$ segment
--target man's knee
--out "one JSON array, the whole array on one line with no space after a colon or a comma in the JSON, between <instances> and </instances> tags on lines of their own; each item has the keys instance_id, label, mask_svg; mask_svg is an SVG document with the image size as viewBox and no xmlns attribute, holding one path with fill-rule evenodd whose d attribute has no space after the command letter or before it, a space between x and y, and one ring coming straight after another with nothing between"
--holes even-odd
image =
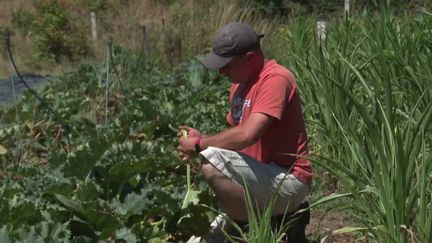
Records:
<instances>
[{"instance_id":1,"label":"man's knee","mask_svg":"<svg viewBox=\"0 0 432 243\"><path fill-rule=\"evenodd\" d=\"M201 171L202 169L202 173L206 181L211 184L215 182L215 180L222 179L220 178L225 176L216 168L210 163L206 162L208 163L203 163L202 166Z\"/></svg>"}]
</instances>

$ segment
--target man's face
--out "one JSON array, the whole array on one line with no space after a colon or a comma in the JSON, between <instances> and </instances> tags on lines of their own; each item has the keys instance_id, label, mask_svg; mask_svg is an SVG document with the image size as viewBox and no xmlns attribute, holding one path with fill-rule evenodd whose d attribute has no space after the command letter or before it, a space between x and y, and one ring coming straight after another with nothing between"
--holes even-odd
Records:
<instances>
[{"instance_id":1,"label":"man's face","mask_svg":"<svg viewBox=\"0 0 432 243\"><path fill-rule=\"evenodd\" d=\"M242 55L240 56L235 56L230 62L220 69L219 68L219 73L226 76L234 83L244 83L248 81L248 75L246 55Z\"/></svg>"}]
</instances>

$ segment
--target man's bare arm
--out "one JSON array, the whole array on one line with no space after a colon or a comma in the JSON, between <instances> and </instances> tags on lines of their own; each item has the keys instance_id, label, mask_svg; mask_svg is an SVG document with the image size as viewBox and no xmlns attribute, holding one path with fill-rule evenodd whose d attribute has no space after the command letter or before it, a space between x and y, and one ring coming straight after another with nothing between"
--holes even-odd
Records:
<instances>
[{"instance_id":1,"label":"man's bare arm","mask_svg":"<svg viewBox=\"0 0 432 243\"><path fill-rule=\"evenodd\" d=\"M231 150L240 150L257 142L261 137L264 132L271 124L274 120L274 118L265 114L261 113L252 113L245 122L238 126L233 127L229 129L223 131L212 136L203 137L200 142L200 146L202 150L210 146L218 147Z\"/></svg>"}]
</instances>

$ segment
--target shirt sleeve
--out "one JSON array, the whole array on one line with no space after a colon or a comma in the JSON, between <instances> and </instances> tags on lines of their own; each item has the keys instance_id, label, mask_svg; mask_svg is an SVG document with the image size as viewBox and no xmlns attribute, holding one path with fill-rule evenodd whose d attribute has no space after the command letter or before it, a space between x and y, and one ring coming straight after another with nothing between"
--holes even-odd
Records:
<instances>
[{"instance_id":1,"label":"shirt sleeve","mask_svg":"<svg viewBox=\"0 0 432 243\"><path fill-rule=\"evenodd\" d=\"M257 112L266 114L275 118L280 121L286 107L289 103L290 99L295 91L295 88L292 84L288 78L282 75L275 75L270 77L265 80L262 85L257 92L256 101L255 101L252 109L252 113Z\"/></svg>"}]
</instances>

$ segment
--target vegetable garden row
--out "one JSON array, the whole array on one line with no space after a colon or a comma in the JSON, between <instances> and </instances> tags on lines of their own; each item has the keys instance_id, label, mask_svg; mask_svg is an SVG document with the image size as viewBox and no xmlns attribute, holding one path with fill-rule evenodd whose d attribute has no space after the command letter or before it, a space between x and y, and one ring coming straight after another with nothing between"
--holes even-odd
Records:
<instances>
[{"instance_id":1,"label":"vegetable garden row","mask_svg":"<svg viewBox=\"0 0 432 243\"><path fill-rule=\"evenodd\" d=\"M24 94L19 103L0 109L0 144L6 150L0 150L0 241L59 242L107 241L122 240L128 242L157 242L186 240L190 235L204 233L215 212L209 208L217 208L211 192L198 173L193 177L193 187L200 192L182 209L186 188L186 170L176 155L176 127L185 123L208 133L214 133L227 125L224 118L227 111L229 82L215 73L207 72L195 59L168 72L132 50L116 46L110 76L108 107L108 125L104 124L106 64L83 65L77 70L63 75L43 88L41 94L59 115L56 119L29 93ZM293 19L288 26L276 26L274 30L282 53L279 62L294 70L300 87L316 178L310 198L312 205L343 201L341 209L354 218L358 227L345 229L373 242L432 242L432 153L431 149L432 89L432 14L425 12L416 16L397 16L385 13L375 16L364 14L343 22L332 21L328 23L326 40L319 41L316 36L314 19ZM328 172L338 179L339 191L329 196L321 196L321 175Z\"/></svg>"}]
</instances>

